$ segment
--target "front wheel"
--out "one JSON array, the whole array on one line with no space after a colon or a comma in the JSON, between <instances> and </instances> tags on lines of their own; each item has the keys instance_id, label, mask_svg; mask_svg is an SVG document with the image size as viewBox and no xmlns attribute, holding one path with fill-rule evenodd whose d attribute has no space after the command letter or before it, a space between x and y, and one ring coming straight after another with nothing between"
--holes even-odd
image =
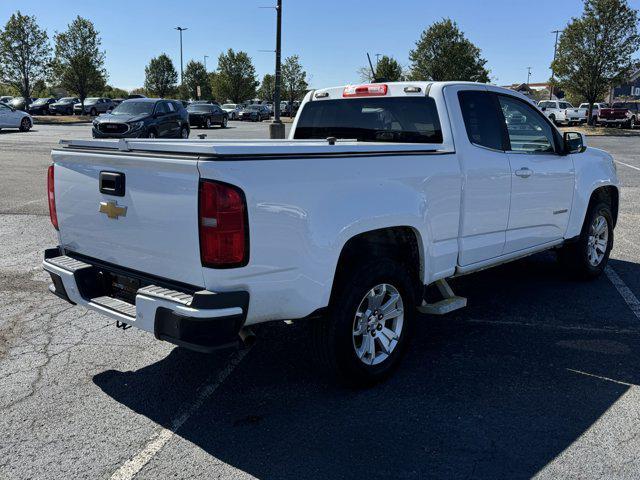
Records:
<instances>
[{"instance_id":1,"label":"front wheel","mask_svg":"<svg viewBox=\"0 0 640 480\"><path fill-rule=\"evenodd\" d=\"M562 247L558 253L559 259L563 265L579 278L590 279L598 277L606 267L613 244L613 218L609 203L602 201L598 201L593 204L587 213L581 233L577 241Z\"/></svg>"},{"instance_id":2,"label":"front wheel","mask_svg":"<svg viewBox=\"0 0 640 480\"><path fill-rule=\"evenodd\" d=\"M210 118L206 118L204 125L205 130L206 129L209 129L211 126L211 122Z\"/></svg>"},{"instance_id":3,"label":"front wheel","mask_svg":"<svg viewBox=\"0 0 640 480\"><path fill-rule=\"evenodd\" d=\"M32 126L31 122L28 117L24 117L20 122L19 131L24 132L28 132L31 128Z\"/></svg>"},{"instance_id":4,"label":"front wheel","mask_svg":"<svg viewBox=\"0 0 640 480\"><path fill-rule=\"evenodd\" d=\"M185 126L184 125L181 129L180 137L183 139L188 139L189 137L189 129Z\"/></svg>"},{"instance_id":5,"label":"front wheel","mask_svg":"<svg viewBox=\"0 0 640 480\"><path fill-rule=\"evenodd\" d=\"M90 111L90 116L96 116L97 114L97 110L94 108L93 107Z\"/></svg>"},{"instance_id":6,"label":"front wheel","mask_svg":"<svg viewBox=\"0 0 640 480\"><path fill-rule=\"evenodd\" d=\"M228 124L228 120L227 117L223 117L222 123L220 124L221 128L226 128Z\"/></svg>"},{"instance_id":7,"label":"front wheel","mask_svg":"<svg viewBox=\"0 0 640 480\"><path fill-rule=\"evenodd\" d=\"M313 343L316 359L333 376L346 383L356 386L367 386L380 381L390 375L399 364L407 347L415 314L415 291L408 269L391 260L381 259L354 269L341 283L331 302L328 317L317 321L313 324Z\"/></svg>"},{"instance_id":8,"label":"front wheel","mask_svg":"<svg viewBox=\"0 0 640 480\"><path fill-rule=\"evenodd\" d=\"M629 121L628 122L627 126L628 128L633 130L634 129L636 124L635 117L631 117Z\"/></svg>"}]
</instances>

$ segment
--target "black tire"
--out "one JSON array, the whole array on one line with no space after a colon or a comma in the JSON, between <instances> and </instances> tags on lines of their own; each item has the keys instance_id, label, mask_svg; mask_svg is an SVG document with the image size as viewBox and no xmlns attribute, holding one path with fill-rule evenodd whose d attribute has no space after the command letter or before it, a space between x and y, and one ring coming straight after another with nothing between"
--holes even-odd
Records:
<instances>
[{"instance_id":1,"label":"black tire","mask_svg":"<svg viewBox=\"0 0 640 480\"><path fill-rule=\"evenodd\" d=\"M223 119L220 125L221 128L226 128L228 124L228 120L227 117L223 117Z\"/></svg>"},{"instance_id":2,"label":"black tire","mask_svg":"<svg viewBox=\"0 0 640 480\"><path fill-rule=\"evenodd\" d=\"M632 131L635 127L636 123L635 117L631 117L628 122L627 124L627 128L631 129Z\"/></svg>"},{"instance_id":3,"label":"black tire","mask_svg":"<svg viewBox=\"0 0 640 480\"><path fill-rule=\"evenodd\" d=\"M180 138L184 139L188 139L190 132L188 127L184 126L182 128L181 126L180 137Z\"/></svg>"},{"instance_id":4,"label":"black tire","mask_svg":"<svg viewBox=\"0 0 640 480\"><path fill-rule=\"evenodd\" d=\"M549 120L555 125L557 125L556 119L555 115L551 114L549 117Z\"/></svg>"},{"instance_id":5,"label":"black tire","mask_svg":"<svg viewBox=\"0 0 640 480\"><path fill-rule=\"evenodd\" d=\"M158 138L157 133L155 130L151 129L152 130L149 130L147 134L147 138L152 139Z\"/></svg>"},{"instance_id":6,"label":"black tire","mask_svg":"<svg viewBox=\"0 0 640 480\"><path fill-rule=\"evenodd\" d=\"M21 132L27 132L31 129L32 125L32 123L29 119L28 117L24 117L21 121L20 123L19 130Z\"/></svg>"},{"instance_id":7,"label":"black tire","mask_svg":"<svg viewBox=\"0 0 640 480\"><path fill-rule=\"evenodd\" d=\"M372 385L385 379L396 369L405 353L410 338L415 317L416 298L415 289L407 267L388 259L380 259L354 268L340 283L333 295L327 316L312 323L313 351L317 363L335 379L350 386L363 387ZM392 285L400 294L403 306L403 325L397 342L389 355L377 365L367 365L357 356L353 331L357 310L367 293L380 284Z\"/></svg>"},{"instance_id":8,"label":"black tire","mask_svg":"<svg viewBox=\"0 0 640 480\"><path fill-rule=\"evenodd\" d=\"M211 126L211 119L207 117L204 122L203 127L205 129L209 129Z\"/></svg>"},{"instance_id":9,"label":"black tire","mask_svg":"<svg viewBox=\"0 0 640 480\"><path fill-rule=\"evenodd\" d=\"M607 264L613 244L614 235L613 228L613 218L609 202L598 200L593 202L588 211L578 240L562 247L558 252L558 258L562 265L567 268L572 275L580 279L588 280L596 278L601 275ZM590 240L590 236L591 228L595 221L600 215L606 220L607 236L606 246L602 260L596 266L589 260Z\"/></svg>"},{"instance_id":10,"label":"black tire","mask_svg":"<svg viewBox=\"0 0 640 480\"><path fill-rule=\"evenodd\" d=\"M92 108L89 113L90 116L97 116L97 110L94 108Z\"/></svg>"}]
</instances>

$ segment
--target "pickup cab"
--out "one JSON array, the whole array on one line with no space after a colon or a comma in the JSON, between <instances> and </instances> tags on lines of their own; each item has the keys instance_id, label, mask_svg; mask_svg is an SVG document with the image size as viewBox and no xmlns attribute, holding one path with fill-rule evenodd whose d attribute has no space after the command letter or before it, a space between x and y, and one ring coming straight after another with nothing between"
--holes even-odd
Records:
<instances>
[{"instance_id":1,"label":"pickup cab","mask_svg":"<svg viewBox=\"0 0 640 480\"><path fill-rule=\"evenodd\" d=\"M611 155L587 146L581 133L560 134L550 120L518 92L482 84L449 82L398 82L327 88L307 93L287 140L157 140L139 139L64 141L53 152L48 174L48 193L51 221L58 234L58 245L45 251L44 269L51 274L50 292L72 303L81 305L180 346L206 352L252 339L251 326L265 322L307 319L316 357L337 377L358 385L374 383L390 374L403 357L418 313L441 315L466 305L466 299L455 295L446 280L554 248L565 267L584 279L598 277L607 263L618 213L618 180Z\"/></svg>"},{"instance_id":2,"label":"pickup cab","mask_svg":"<svg viewBox=\"0 0 640 480\"><path fill-rule=\"evenodd\" d=\"M584 116L568 102L560 100L547 100L538 102L538 106L552 123L559 125L564 123L570 126L578 124L582 121Z\"/></svg>"}]
</instances>

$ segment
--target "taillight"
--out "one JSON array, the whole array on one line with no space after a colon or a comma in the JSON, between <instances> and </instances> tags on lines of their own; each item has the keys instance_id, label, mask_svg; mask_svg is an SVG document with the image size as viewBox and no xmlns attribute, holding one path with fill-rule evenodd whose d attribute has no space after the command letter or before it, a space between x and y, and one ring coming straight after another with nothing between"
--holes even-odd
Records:
<instances>
[{"instance_id":1,"label":"taillight","mask_svg":"<svg viewBox=\"0 0 640 480\"><path fill-rule=\"evenodd\" d=\"M48 203L51 223L57 231L59 229L56 209L55 198L54 175L54 165L50 165L48 168L47 183L48 199Z\"/></svg>"},{"instance_id":2,"label":"taillight","mask_svg":"<svg viewBox=\"0 0 640 480\"><path fill-rule=\"evenodd\" d=\"M387 94L388 88L387 84L371 84L367 85L353 86L348 86L344 88L343 93L343 97L360 97L379 96L383 96Z\"/></svg>"},{"instance_id":3,"label":"taillight","mask_svg":"<svg viewBox=\"0 0 640 480\"><path fill-rule=\"evenodd\" d=\"M199 229L201 261L203 266L218 268L224 268L244 266L248 260L248 235L246 205L243 192L236 187L222 183L210 181L201 181L199 192Z\"/></svg>"}]
</instances>

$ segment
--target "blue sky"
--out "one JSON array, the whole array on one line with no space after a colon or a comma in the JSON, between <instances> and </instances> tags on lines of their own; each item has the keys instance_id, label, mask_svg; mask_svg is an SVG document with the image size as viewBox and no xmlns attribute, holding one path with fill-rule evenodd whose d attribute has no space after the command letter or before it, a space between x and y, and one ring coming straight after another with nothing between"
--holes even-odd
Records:
<instances>
[{"instance_id":1,"label":"blue sky","mask_svg":"<svg viewBox=\"0 0 640 480\"><path fill-rule=\"evenodd\" d=\"M409 66L408 54L423 30L433 22L447 16L455 20L471 41L481 48L494 83L503 84L527 81L527 66L532 66L531 82L545 81L550 77L549 64L552 58L554 38L551 31L564 26L571 17L581 15L582 0L446 0L283 0L283 55L299 54L303 65L310 75L313 88L360 81L356 69L366 64L366 52L392 55L405 66ZM190 28L184 34L184 58L201 60L208 54L207 68L214 69L219 54L229 48L248 51L260 76L273 72L274 55L259 51L275 48L275 10L258 8L274 4L274 0L152 0L74 0L0 0L0 23L4 24L18 6L22 12L35 15L50 35L61 30L77 15L90 18L101 33L111 85L131 90L144 83L144 67L152 57L166 51L179 69L179 49L177 25ZM640 0L631 0L633 8L640 8Z\"/></svg>"}]
</instances>

